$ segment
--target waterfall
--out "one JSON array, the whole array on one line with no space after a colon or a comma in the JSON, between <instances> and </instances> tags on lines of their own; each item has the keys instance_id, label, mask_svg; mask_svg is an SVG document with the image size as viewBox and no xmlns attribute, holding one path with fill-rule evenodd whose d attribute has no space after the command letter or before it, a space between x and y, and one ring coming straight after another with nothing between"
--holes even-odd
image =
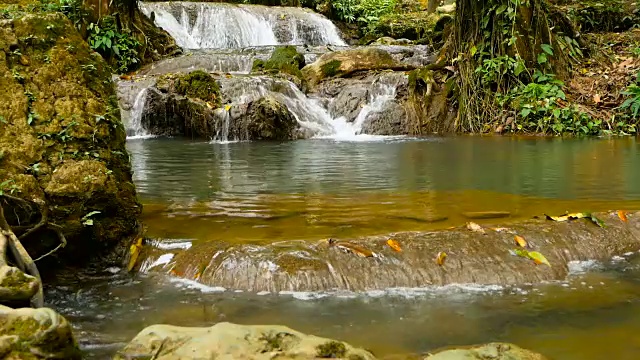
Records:
<instances>
[{"instance_id":1,"label":"waterfall","mask_svg":"<svg viewBox=\"0 0 640 360\"><path fill-rule=\"evenodd\" d=\"M144 109L145 109L147 97L147 92L148 88L144 87L136 96L133 105L131 109L129 121L127 128L126 127L127 138L143 138L153 136L149 135L142 125L142 121L141 121Z\"/></svg>"},{"instance_id":2,"label":"waterfall","mask_svg":"<svg viewBox=\"0 0 640 360\"><path fill-rule=\"evenodd\" d=\"M251 5L239 5L219 3L185 2L141 2L140 7L144 14L155 19L156 24L166 30L176 41L179 46L189 49L220 48L241 48L253 46L280 45L345 45L335 25L326 18L307 9L292 7L282 7Z\"/></svg>"}]
</instances>

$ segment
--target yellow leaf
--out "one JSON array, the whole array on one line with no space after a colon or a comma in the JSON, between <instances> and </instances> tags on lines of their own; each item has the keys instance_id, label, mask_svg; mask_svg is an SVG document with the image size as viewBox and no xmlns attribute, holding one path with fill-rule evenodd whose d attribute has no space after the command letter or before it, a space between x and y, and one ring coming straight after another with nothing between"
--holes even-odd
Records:
<instances>
[{"instance_id":1,"label":"yellow leaf","mask_svg":"<svg viewBox=\"0 0 640 360\"><path fill-rule=\"evenodd\" d=\"M569 219L573 220L574 219L579 219L583 218L590 217L590 214L588 213L571 213L566 215Z\"/></svg>"},{"instance_id":2,"label":"yellow leaf","mask_svg":"<svg viewBox=\"0 0 640 360\"><path fill-rule=\"evenodd\" d=\"M200 278L201 274L200 272L199 272L195 274L194 279L194 280L198 280Z\"/></svg>"},{"instance_id":3,"label":"yellow leaf","mask_svg":"<svg viewBox=\"0 0 640 360\"><path fill-rule=\"evenodd\" d=\"M390 239L388 239L386 243L390 247L394 250L398 252L401 252L402 250L399 244L396 240Z\"/></svg>"},{"instance_id":4,"label":"yellow leaf","mask_svg":"<svg viewBox=\"0 0 640 360\"><path fill-rule=\"evenodd\" d=\"M530 251L532 252L528 252L528 257L533 260L536 264L545 264L549 266L551 266L551 265L547 259L541 253L534 251Z\"/></svg>"},{"instance_id":5,"label":"yellow leaf","mask_svg":"<svg viewBox=\"0 0 640 360\"><path fill-rule=\"evenodd\" d=\"M213 109L214 106L210 102L206 102L206 106L210 109Z\"/></svg>"},{"instance_id":6,"label":"yellow leaf","mask_svg":"<svg viewBox=\"0 0 640 360\"><path fill-rule=\"evenodd\" d=\"M628 221L626 213L626 211L620 210L618 210L617 213L618 217L624 222L626 222Z\"/></svg>"},{"instance_id":7,"label":"yellow leaf","mask_svg":"<svg viewBox=\"0 0 640 360\"><path fill-rule=\"evenodd\" d=\"M559 222L569 221L569 217L568 215L558 216L552 216L545 214L544 214L547 219Z\"/></svg>"},{"instance_id":8,"label":"yellow leaf","mask_svg":"<svg viewBox=\"0 0 640 360\"><path fill-rule=\"evenodd\" d=\"M467 229L471 231L485 233L485 230L478 224L474 222L467 222L466 225Z\"/></svg>"},{"instance_id":9,"label":"yellow leaf","mask_svg":"<svg viewBox=\"0 0 640 360\"><path fill-rule=\"evenodd\" d=\"M232 105L227 104L227 105L224 106L225 111L229 111L232 106Z\"/></svg>"},{"instance_id":10,"label":"yellow leaf","mask_svg":"<svg viewBox=\"0 0 640 360\"><path fill-rule=\"evenodd\" d=\"M436 263L440 266L442 266L443 265L446 258L447 258L447 254L444 252L439 252L437 255L436 259Z\"/></svg>"},{"instance_id":11,"label":"yellow leaf","mask_svg":"<svg viewBox=\"0 0 640 360\"><path fill-rule=\"evenodd\" d=\"M139 256L140 251L140 247L136 244L132 244L130 248L130 259L127 267L127 271L131 271L134 267L136 263Z\"/></svg>"},{"instance_id":12,"label":"yellow leaf","mask_svg":"<svg viewBox=\"0 0 640 360\"><path fill-rule=\"evenodd\" d=\"M528 246L528 244L524 238L520 236L516 235L515 234L514 238L517 245L524 248Z\"/></svg>"},{"instance_id":13,"label":"yellow leaf","mask_svg":"<svg viewBox=\"0 0 640 360\"><path fill-rule=\"evenodd\" d=\"M470 49L470 54L472 58L477 52L477 50L476 46L474 46Z\"/></svg>"}]
</instances>

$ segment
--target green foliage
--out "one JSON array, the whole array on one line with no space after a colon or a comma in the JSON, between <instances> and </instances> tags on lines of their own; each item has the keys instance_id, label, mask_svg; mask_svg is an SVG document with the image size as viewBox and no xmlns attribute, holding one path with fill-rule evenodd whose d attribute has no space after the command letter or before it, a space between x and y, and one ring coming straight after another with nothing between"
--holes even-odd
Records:
<instances>
[{"instance_id":1,"label":"green foliage","mask_svg":"<svg viewBox=\"0 0 640 360\"><path fill-rule=\"evenodd\" d=\"M516 132L551 133L557 135L569 133L577 135L598 135L602 127L602 121L592 119L586 114L571 106L563 105L566 98L563 88L565 83L557 79L551 74L544 74L538 71L533 76L533 81L526 84L521 84L511 89L505 94L498 94L498 101L500 105L515 114L513 122L509 126L509 130Z\"/></svg>"},{"instance_id":2,"label":"green foliage","mask_svg":"<svg viewBox=\"0 0 640 360\"><path fill-rule=\"evenodd\" d=\"M620 108L623 112L621 121L620 121L615 124L619 127L626 126L626 133L637 133L637 125L640 119L640 73L638 73L635 82L629 85L625 90L621 92L626 98Z\"/></svg>"},{"instance_id":3,"label":"green foliage","mask_svg":"<svg viewBox=\"0 0 640 360\"><path fill-rule=\"evenodd\" d=\"M392 13L396 7L396 0L337 0L331 2L334 12L338 19L350 23L356 23L370 30L375 27L375 24L379 21L381 16Z\"/></svg>"},{"instance_id":4,"label":"green foliage","mask_svg":"<svg viewBox=\"0 0 640 360\"><path fill-rule=\"evenodd\" d=\"M0 183L0 196L4 195L5 193L14 194L14 193L19 191L19 187L16 185L14 180L13 179L9 179Z\"/></svg>"},{"instance_id":5,"label":"green foliage","mask_svg":"<svg viewBox=\"0 0 640 360\"><path fill-rule=\"evenodd\" d=\"M141 45L130 33L118 30L116 24L115 18L111 16L107 16L101 19L100 24L92 23L88 25L87 30L89 31L88 42L91 48L99 53L106 58L115 57L116 61L116 70L121 73L133 70L140 62L137 50Z\"/></svg>"}]
</instances>

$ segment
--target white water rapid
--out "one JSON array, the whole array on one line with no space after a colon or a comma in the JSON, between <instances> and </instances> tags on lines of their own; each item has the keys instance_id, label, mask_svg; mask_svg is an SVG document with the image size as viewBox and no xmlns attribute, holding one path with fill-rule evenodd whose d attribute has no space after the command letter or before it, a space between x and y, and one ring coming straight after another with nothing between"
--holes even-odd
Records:
<instances>
[{"instance_id":1,"label":"white water rapid","mask_svg":"<svg viewBox=\"0 0 640 360\"><path fill-rule=\"evenodd\" d=\"M249 5L239 5L219 3L184 2L140 2L140 8L149 18L154 18L156 24L166 30L176 41L179 46L189 49L234 48L241 48L253 46L280 45L345 45L335 25L323 16L304 8Z\"/></svg>"}]
</instances>

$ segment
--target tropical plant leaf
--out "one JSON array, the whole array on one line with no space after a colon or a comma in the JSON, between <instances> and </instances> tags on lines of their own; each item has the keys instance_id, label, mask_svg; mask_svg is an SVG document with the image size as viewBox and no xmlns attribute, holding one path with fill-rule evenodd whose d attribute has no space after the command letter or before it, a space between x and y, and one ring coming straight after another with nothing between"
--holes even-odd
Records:
<instances>
[{"instance_id":1,"label":"tropical plant leaf","mask_svg":"<svg viewBox=\"0 0 640 360\"><path fill-rule=\"evenodd\" d=\"M394 250L401 253L402 249L397 241L392 239L388 239L386 242L386 244Z\"/></svg>"},{"instance_id":2,"label":"tropical plant leaf","mask_svg":"<svg viewBox=\"0 0 640 360\"><path fill-rule=\"evenodd\" d=\"M448 255L444 252L439 252L437 255L436 259L436 263L440 266L444 265L445 259L446 259Z\"/></svg>"}]
</instances>

